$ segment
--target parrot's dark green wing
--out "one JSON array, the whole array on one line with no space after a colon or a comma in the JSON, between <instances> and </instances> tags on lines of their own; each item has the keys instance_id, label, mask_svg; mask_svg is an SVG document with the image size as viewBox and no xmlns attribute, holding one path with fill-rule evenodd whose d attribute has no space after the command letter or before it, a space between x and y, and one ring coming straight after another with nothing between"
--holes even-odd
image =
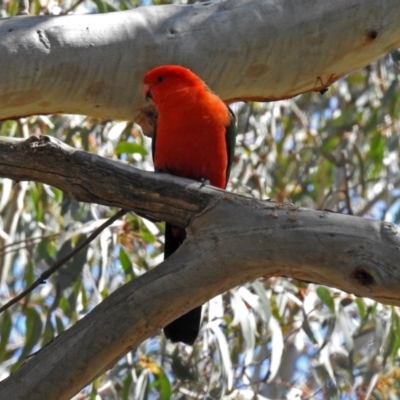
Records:
<instances>
[{"instance_id":1,"label":"parrot's dark green wing","mask_svg":"<svg viewBox=\"0 0 400 400\"><path fill-rule=\"evenodd\" d=\"M233 160L235 150L237 130L236 122L236 118L235 115L229 107L228 108L230 116L230 122L229 126L226 127L226 137L227 153L228 159L226 175L226 182L228 182L229 177Z\"/></svg>"}]
</instances>

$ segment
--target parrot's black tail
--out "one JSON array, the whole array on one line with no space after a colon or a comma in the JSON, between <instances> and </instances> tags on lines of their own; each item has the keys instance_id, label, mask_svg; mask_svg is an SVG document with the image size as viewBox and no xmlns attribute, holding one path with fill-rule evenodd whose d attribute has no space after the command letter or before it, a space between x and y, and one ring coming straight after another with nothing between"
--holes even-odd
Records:
<instances>
[{"instance_id":1,"label":"parrot's black tail","mask_svg":"<svg viewBox=\"0 0 400 400\"><path fill-rule=\"evenodd\" d=\"M165 336L173 342L182 342L189 345L193 345L198 335L200 327L201 311L201 306L196 308L183 315L169 324L164 328L164 332Z\"/></svg>"},{"instance_id":2,"label":"parrot's black tail","mask_svg":"<svg viewBox=\"0 0 400 400\"><path fill-rule=\"evenodd\" d=\"M201 306L196 308L183 315L169 324L164 329L165 336L173 342L182 342L189 345L192 345L196 339L200 330ZM182 243L185 238L186 234L185 230L166 223L165 232L165 238L164 259L168 258L171 254L175 252Z\"/></svg>"}]
</instances>

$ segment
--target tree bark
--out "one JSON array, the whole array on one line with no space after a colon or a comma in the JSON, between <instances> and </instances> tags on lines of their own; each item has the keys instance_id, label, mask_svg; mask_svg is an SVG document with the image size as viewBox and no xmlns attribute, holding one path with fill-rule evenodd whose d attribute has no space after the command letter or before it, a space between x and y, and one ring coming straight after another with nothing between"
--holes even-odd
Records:
<instances>
[{"instance_id":1,"label":"tree bark","mask_svg":"<svg viewBox=\"0 0 400 400\"><path fill-rule=\"evenodd\" d=\"M336 287L355 294L373 298L384 303L400 305L400 229L394 224L322 211L316 211L243 197L191 181L164 174L144 172L124 164L70 148L54 139L43 137L32 137L25 141L0 141L0 176L21 180L35 180L56 186L74 196L79 200L121 207L187 227L187 238L179 250L156 268L118 289L87 315L45 347L14 374L0 384L0 399L69 399L97 376L109 368L124 354L158 331L169 322L190 309L231 288L259 277L286 276Z\"/></svg>"},{"instance_id":2,"label":"tree bark","mask_svg":"<svg viewBox=\"0 0 400 400\"><path fill-rule=\"evenodd\" d=\"M75 113L110 119L132 120L142 105L141 81L146 71L157 65L174 63L187 66L202 77L224 100L274 100L288 98L304 92L322 90L343 76L366 65L386 53L400 46L400 4L398 0L269 0L227 0L186 6L141 7L131 11L92 15L17 17L0 20L0 120L36 114Z\"/></svg>"}]
</instances>

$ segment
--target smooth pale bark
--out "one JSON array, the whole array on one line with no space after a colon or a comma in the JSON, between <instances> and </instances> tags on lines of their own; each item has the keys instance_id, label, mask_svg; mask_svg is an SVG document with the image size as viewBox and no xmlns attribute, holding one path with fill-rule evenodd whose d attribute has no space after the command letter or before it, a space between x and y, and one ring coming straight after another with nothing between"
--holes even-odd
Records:
<instances>
[{"instance_id":1,"label":"smooth pale bark","mask_svg":"<svg viewBox=\"0 0 400 400\"><path fill-rule=\"evenodd\" d=\"M188 66L197 73L225 100L245 99L273 100L291 97L304 92L323 89L351 71L363 67L384 54L400 46L400 1L396 0L227 0L184 6L167 6L143 7L130 11L96 15L21 17L0 20L0 119L37 114L64 113L79 113L109 119L132 120L143 103L141 81L145 72L156 65L174 63Z\"/></svg>"},{"instance_id":2,"label":"smooth pale bark","mask_svg":"<svg viewBox=\"0 0 400 400\"><path fill-rule=\"evenodd\" d=\"M156 268L128 283L113 293L86 316L44 348L0 385L0 398L17 400L68 399L96 377L114 364L118 359L178 316L218 294L257 277L286 276L336 287L355 294L373 298L384 303L400 305L400 229L394 224L322 211L315 211L248 198L168 175L145 172L121 163L73 149L53 139L45 137L32 137L25 141L0 141L0 177L24 180L35 180L56 186L74 196L79 200L121 207L187 227L188 237L178 251Z\"/></svg>"}]
</instances>

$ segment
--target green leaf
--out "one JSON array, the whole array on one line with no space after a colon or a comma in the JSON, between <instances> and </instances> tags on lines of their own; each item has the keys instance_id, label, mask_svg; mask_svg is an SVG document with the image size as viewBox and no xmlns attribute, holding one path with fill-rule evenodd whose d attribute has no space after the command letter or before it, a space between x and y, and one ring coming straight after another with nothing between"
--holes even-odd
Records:
<instances>
[{"instance_id":1,"label":"green leaf","mask_svg":"<svg viewBox=\"0 0 400 400\"><path fill-rule=\"evenodd\" d=\"M146 230L142 230L141 232L141 236L143 240L144 240L148 243L151 244L155 242L155 238L153 234L150 232Z\"/></svg>"},{"instance_id":2,"label":"green leaf","mask_svg":"<svg viewBox=\"0 0 400 400\"><path fill-rule=\"evenodd\" d=\"M356 298L355 302L358 308L359 314L362 321L365 320L367 314L367 310L366 309L365 304L362 298Z\"/></svg>"},{"instance_id":3,"label":"green leaf","mask_svg":"<svg viewBox=\"0 0 400 400\"><path fill-rule=\"evenodd\" d=\"M58 316L55 317L55 318L57 330L58 334L59 334L65 331L65 327L63 322L61 318Z\"/></svg>"},{"instance_id":4,"label":"green leaf","mask_svg":"<svg viewBox=\"0 0 400 400\"><path fill-rule=\"evenodd\" d=\"M119 253L119 260L121 264L122 268L126 275L133 275L132 263L129 257L123 248L121 246Z\"/></svg>"},{"instance_id":5,"label":"green leaf","mask_svg":"<svg viewBox=\"0 0 400 400\"><path fill-rule=\"evenodd\" d=\"M89 301L87 289L86 289L83 284L80 288L81 298L82 305L86 310L89 305Z\"/></svg>"},{"instance_id":6,"label":"green leaf","mask_svg":"<svg viewBox=\"0 0 400 400\"><path fill-rule=\"evenodd\" d=\"M146 156L148 153L146 149L143 146L133 142L122 141L124 142L119 142L115 149L115 153L118 155L123 154L132 154L137 153L143 155L141 156Z\"/></svg>"},{"instance_id":7,"label":"green leaf","mask_svg":"<svg viewBox=\"0 0 400 400\"><path fill-rule=\"evenodd\" d=\"M0 321L0 360L2 360L6 351L6 347L8 343L12 326L12 319L9 310L5 310L1 316Z\"/></svg>"},{"instance_id":8,"label":"green leaf","mask_svg":"<svg viewBox=\"0 0 400 400\"><path fill-rule=\"evenodd\" d=\"M384 139L380 132L376 132L371 138L370 143L370 148L366 156L366 158L370 164L371 170L370 175L371 173L372 178L376 178L382 170L383 164L383 160L386 146L384 145L386 144Z\"/></svg>"},{"instance_id":9,"label":"green leaf","mask_svg":"<svg viewBox=\"0 0 400 400\"><path fill-rule=\"evenodd\" d=\"M117 11L117 9L111 4L106 1L102 0L94 0L94 2L96 5L98 9L99 13L104 13Z\"/></svg>"},{"instance_id":10,"label":"green leaf","mask_svg":"<svg viewBox=\"0 0 400 400\"><path fill-rule=\"evenodd\" d=\"M43 238L40 242L36 248L36 250L40 258L41 259L47 261L45 262L50 262L52 261L52 257L56 255L56 248L54 242L54 240L50 238Z\"/></svg>"},{"instance_id":11,"label":"green leaf","mask_svg":"<svg viewBox=\"0 0 400 400\"><path fill-rule=\"evenodd\" d=\"M51 342L54 338L55 334L54 333L54 327L50 321L50 319L48 319L46 324L45 327L44 332L41 339L43 339L41 341L42 347L46 345Z\"/></svg>"},{"instance_id":12,"label":"green leaf","mask_svg":"<svg viewBox=\"0 0 400 400\"><path fill-rule=\"evenodd\" d=\"M26 332L25 337L25 344L23 348L19 359L17 363L13 365L12 370L13 372L18 369L20 365L24 362L26 357L30 355L33 349L38 345L41 338L43 323L40 315L34 307L29 307L24 310L24 314L26 318L25 323L25 328Z\"/></svg>"},{"instance_id":13,"label":"green leaf","mask_svg":"<svg viewBox=\"0 0 400 400\"><path fill-rule=\"evenodd\" d=\"M318 296L321 300L323 304L325 304L333 313L335 310L335 306L333 298L330 291L325 287L323 286L319 286L316 291Z\"/></svg>"},{"instance_id":14,"label":"green leaf","mask_svg":"<svg viewBox=\"0 0 400 400\"><path fill-rule=\"evenodd\" d=\"M307 335L311 342L315 345L317 344L317 340L316 340L311 327L308 321L307 315L306 314L303 308L302 307L303 319L302 328Z\"/></svg>"},{"instance_id":15,"label":"green leaf","mask_svg":"<svg viewBox=\"0 0 400 400\"><path fill-rule=\"evenodd\" d=\"M125 378L126 379L123 379L122 391L121 396L122 400L130 400L130 392L133 380L132 375L133 374L127 374Z\"/></svg>"},{"instance_id":16,"label":"green leaf","mask_svg":"<svg viewBox=\"0 0 400 400\"><path fill-rule=\"evenodd\" d=\"M158 389L159 393L159 400L169 400L171 396L172 388L171 390L171 385L167 376L161 368L158 373L154 375L155 379L152 383L150 387L151 388L153 387Z\"/></svg>"}]
</instances>

